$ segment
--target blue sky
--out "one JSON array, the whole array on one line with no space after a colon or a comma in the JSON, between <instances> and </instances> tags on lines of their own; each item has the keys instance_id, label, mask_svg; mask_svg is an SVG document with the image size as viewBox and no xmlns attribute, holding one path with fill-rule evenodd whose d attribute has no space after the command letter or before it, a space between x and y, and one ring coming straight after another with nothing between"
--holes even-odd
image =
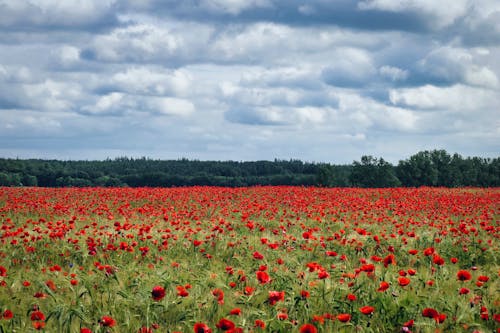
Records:
<instances>
[{"instance_id":1,"label":"blue sky","mask_svg":"<svg viewBox=\"0 0 500 333\"><path fill-rule=\"evenodd\" d=\"M298 159L315 162L350 163L368 154L384 158L394 163L424 149L442 149L468 156L497 157L500 150L500 2L493 0L365 0L361 1L293 0L64 0L0 0L0 156L25 158L102 159L122 156L170 159L187 158L205 160L251 160Z\"/></svg>"}]
</instances>

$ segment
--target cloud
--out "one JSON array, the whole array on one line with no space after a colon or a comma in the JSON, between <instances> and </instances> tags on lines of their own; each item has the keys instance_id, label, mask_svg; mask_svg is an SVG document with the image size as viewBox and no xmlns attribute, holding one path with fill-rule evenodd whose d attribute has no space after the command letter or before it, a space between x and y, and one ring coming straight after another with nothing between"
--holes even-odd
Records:
<instances>
[{"instance_id":1,"label":"cloud","mask_svg":"<svg viewBox=\"0 0 500 333\"><path fill-rule=\"evenodd\" d=\"M147 112L148 113L159 115L182 116L187 116L193 113L195 109L194 105L190 102L183 99L167 97L160 97L133 95L116 92L114 92L100 97L91 105L84 105L80 110L83 114L105 116L121 116Z\"/></svg>"},{"instance_id":2,"label":"cloud","mask_svg":"<svg viewBox=\"0 0 500 333\"><path fill-rule=\"evenodd\" d=\"M324 81L328 84L341 87L361 87L369 84L373 76L376 72L373 62L369 54L365 50L347 48L345 49L336 50L334 54L332 54L331 63L323 70L322 77Z\"/></svg>"},{"instance_id":3,"label":"cloud","mask_svg":"<svg viewBox=\"0 0 500 333\"><path fill-rule=\"evenodd\" d=\"M0 26L11 29L18 30L30 30L31 28L44 27L55 29L96 29L115 24L115 17L114 13L115 5L115 0L99 0L73 1L42 0L20 1L14 1L2 0L0 3Z\"/></svg>"}]
</instances>

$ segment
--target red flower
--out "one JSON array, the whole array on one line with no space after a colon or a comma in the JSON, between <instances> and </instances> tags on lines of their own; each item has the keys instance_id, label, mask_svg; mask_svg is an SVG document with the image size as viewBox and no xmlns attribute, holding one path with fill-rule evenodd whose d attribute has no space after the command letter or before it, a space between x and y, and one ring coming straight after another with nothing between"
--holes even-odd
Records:
<instances>
[{"instance_id":1,"label":"red flower","mask_svg":"<svg viewBox=\"0 0 500 333\"><path fill-rule=\"evenodd\" d=\"M164 298L166 294L165 289L161 286L154 286L152 290L152 296L153 300L158 301L159 301Z\"/></svg>"},{"instance_id":2,"label":"red flower","mask_svg":"<svg viewBox=\"0 0 500 333\"><path fill-rule=\"evenodd\" d=\"M317 329L314 325L310 324L304 324L299 328L299 332L302 333L317 333Z\"/></svg>"},{"instance_id":3,"label":"red flower","mask_svg":"<svg viewBox=\"0 0 500 333\"><path fill-rule=\"evenodd\" d=\"M284 300L285 292L283 291L269 291L269 301L270 305L275 305L278 301L282 301Z\"/></svg>"},{"instance_id":4,"label":"red flower","mask_svg":"<svg viewBox=\"0 0 500 333\"><path fill-rule=\"evenodd\" d=\"M323 270L319 270L321 271L318 271L318 278L321 279L325 279L329 277L330 275L327 271Z\"/></svg>"},{"instance_id":5,"label":"red flower","mask_svg":"<svg viewBox=\"0 0 500 333\"><path fill-rule=\"evenodd\" d=\"M36 310L31 313L30 319L33 321L43 321L45 320L45 316L42 311Z\"/></svg>"},{"instance_id":6,"label":"red flower","mask_svg":"<svg viewBox=\"0 0 500 333\"><path fill-rule=\"evenodd\" d=\"M116 324L116 322L112 317L108 316L103 316L99 321L100 325L106 327L114 327Z\"/></svg>"},{"instance_id":7,"label":"red flower","mask_svg":"<svg viewBox=\"0 0 500 333\"><path fill-rule=\"evenodd\" d=\"M189 293L184 286L178 286L176 287L177 291L177 295L181 297L186 297L190 294Z\"/></svg>"},{"instance_id":8,"label":"red flower","mask_svg":"<svg viewBox=\"0 0 500 333\"><path fill-rule=\"evenodd\" d=\"M471 273L465 270L459 270L457 273L457 279L461 281L466 281L471 280L472 276Z\"/></svg>"},{"instance_id":9,"label":"red flower","mask_svg":"<svg viewBox=\"0 0 500 333\"><path fill-rule=\"evenodd\" d=\"M423 253L424 253L425 256L429 256L433 254L434 254L435 249L432 247L428 248L426 248Z\"/></svg>"},{"instance_id":10,"label":"red flower","mask_svg":"<svg viewBox=\"0 0 500 333\"><path fill-rule=\"evenodd\" d=\"M305 299L310 297L310 292L305 290L301 290L301 296L304 300Z\"/></svg>"},{"instance_id":11,"label":"red flower","mask_svg":"<svg viewBox=\"0 0 500 333\"><path fill-rule=\"evenodd\" d=\"M468 294L470 291L468 288L462 288L459 290L459 294L462 295Z\"/></svg>"},{"instance_id":12,"label":"red flower","mask_svg":"<svg viewBox=\"0 0 500 333\"><path fill-rule=\"evenodd\" d=\"M265 284L269 282L270 282L270 278L267 272L258 270L256 273L257 278L260 284Z\"/></svg>"},{"instance_id":13,"label":"red flower","mask_svg":"<svg viewBox=\"0 0 500 333\"><path fill-rule=\"evenodd\" d=\"M254 327L255 325L255 327L264 329L266 326L264 321L258 319L256 320L255 321Z\"/></svg>"},{"instance_id":14,"label":"red flower","mask_svg":"<svg viewBox=\"0 0 500 333\"><path fill-rule=\"evenodd\" d=\"M359 309L362 314L368 315L372 314L375 310L376 309L372 306L364 306Z\"/></svg>"},{"instance_id":15,"label":"red flower","mask_svg":"<svg viewBox=\"0 0 500 333\"><path fill-rule=\"evenodd\" d=\"M351 318L351 315L350 314L342 313L337 315L337 319L341 322L349 322Z\"/></svg>"},{"instance_id":16,"label":"red flower","mask_svg":"<svg viewBox=\"0 0 500 333\"><path fill-rule=\"evenodd\" d=\"M36 321L32 323L32 325L36 330L40 330L44 328L45 326L45 322L42 322Z\"/></svg>"},{"instance_id":17,"label":"red flower","mask_svg":"<svg viewBox=\"0 0 500 333\"><path fill-rule=\"evenodd\" d=\"M388 289L390 285L389 284L388 282L382 281L380 284L379 289L378 287L377 291L382 292Z\"/></svg>"},{"instance_id":18,"label":"red flower","mask_svg":"<svg viewBox=\"0 0 500 333\"><path fill-rule=\"evenodd\" d=\"M217 288L213 290L212 291L212 295L217 298L218 305L219 304L224 304L224 293L221 289Z\"/></svg>"},{"instance_id":19,"label":"red flower","mask_svg":"<svg viewBox=\"0 0 500 333\"><path fill-rule=\"evenodd\" d=\"M434 318L438 317L439 314L438 311L432 308L425 308L424 310L423 308L422 315L424 317L430 318Z\"/></svg>"},{"instance_id":20,"label":"red flower","mask_svg":"<svg viewBox=\"0 0 500 333\"><path fill-rule=\"evenodd\" d=\"M193 329L194 329L194 333L212 333L212 330L204 323L202 323L198 322L200 323L195 323Z\"/></svg>"},{"instance_id":21,"label":"red flower","mask_svg":"<svg viewBox=\"0 0 500 333\"><path fill-rule=\"evenodd\" d=\"M265 257L262 254L256 251L256 252L253 253L253 258L259 260L261 260Z\"/></svg>"},{"instance_id":22,"label":"red flower","mask_svg":"<svg viewBox=\"0 0 500 333\"><path fill-rule=\"evenodd\" d=\"M85 327L80 329L80 333L92 333L91 329Z\"/></svg>"},{"instance_id":23,"label":"red flower","mask_svg":"<svg viewBox=\"0 0 500 333\"><path fill-rule=\"evenodd\" d=\"M232 321L225 318L221 318L217 324L216 323L216 327L223 331L227 331L235 328L235 324Z\"/></svg>"},{"instance_id":24,"label":"red flower","mask_svg":"<svg viewBox=\"0 0 500 333\"><path fill-rule=\"evenodd\" d=\"M2 317L3 319L8 320L12 319L13 318L13 314L11 310L7 309L3 312Z\"/></svg>"},{"instance_id":25,"label":"red flower","mask_svg":"<svg viewBox=\"0 0 500 333\"><path fill-rule=\"evenodd\" d=\"M384 258L383 262L385 267L387 268L390 264L395 265L396 263L395 257L394 254L391 253Z\"/></svg>"},{"instance_id":26,"label":"red flower","mask_svg":"<svg viewBox=\"0 0 500 333\"><path fill-rule=\"evenodd\" d=\"M239 308L233 308L230 312L229 314L232 315L240 315L241 313L241 309Z\"/></svg>"},{"instance_id":27,"label":"red flower","mask_svg":"<svg viewBox=\"0 0 500 333\"><path fill-rule=\"evenodd\" d=\"M484 275L478 277L478 281L482 282L486 282L489 281L489 277L487 276L482 276Z\"/></svg>"},{"instance_id":28,"label":"red flower","mask_svg":"<svg viewBox=\"0 0 500 333\"><path fill-rule=\"evenodd\" d=\"M410 284L411 280L409 278L403 277L399 277L398 280L399 285L402 286L406 286Z\"/></svg>"},{"instance_id":29,"label":"red flower","mask_svg":"<svg viewBox=\"0 0 500 333\"><path fill-rule=\"evenodd\" d=\"M4 266L0 266L0 275L1 277L5 277L7 274L7 270Z\"/></svg>"},{"instance_id":30,"label":"red flower","mask_svg":"<svg viewBox=\"0 0 500 333\"><path fill-rule=\"evenodd\" d=\"M347 297L348 300L350 301L354 301L358 298L353 294L348 294Z\"/></svg>"}]
</instances>

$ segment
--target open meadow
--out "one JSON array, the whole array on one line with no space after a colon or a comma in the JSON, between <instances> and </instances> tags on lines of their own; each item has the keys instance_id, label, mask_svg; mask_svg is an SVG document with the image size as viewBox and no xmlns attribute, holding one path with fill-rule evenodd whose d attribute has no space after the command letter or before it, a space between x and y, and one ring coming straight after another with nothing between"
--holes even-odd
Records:
<instances>
[{"instance_id":1,"label":"open meadow","mask_svg":"<svg viewBox=\"0 0 500 333\"><path fill-rule=\"evenodd\" d=\"M409 188L375 189L294 187L213 187L159 188L0 188L0 332L194 332L500 332L500 188L480 189Z\"/></svg>"}]
</instances>

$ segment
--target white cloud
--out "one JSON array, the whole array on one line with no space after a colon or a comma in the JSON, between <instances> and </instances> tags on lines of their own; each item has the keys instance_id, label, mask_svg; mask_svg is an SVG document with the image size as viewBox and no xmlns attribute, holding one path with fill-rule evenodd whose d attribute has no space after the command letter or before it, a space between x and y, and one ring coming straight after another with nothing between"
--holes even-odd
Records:
<instances>
[{"instance_id":1,"label":"white cloud","mask_svg":"<svg viewBox=\"0 0 500 333\"><path fill-rule=\"evenodd\" d=\"M379 72L382 76L387 78L391 80L392 81L400 81L404 80L408 77L409 73L409 71L397 67L384 65L380 69L379 67Z\"/></svg>"},{"instance_id":2,"label":"white cloud","mask_svg":"<svg viewBox=\"0 0 500 333\"><path fill-rule=\"evenodd\" d=\"M82 112L93 115L108 115L119 116L128 115L136 113L147 113L160 115L187 116L191 114L195 111L195 106L189 101L180 98L147 96L139 95L130 95L118 92L114 92L109 94L99 97L93 105L86 105L81 108Z\"/></svg>"},{"instance_id":3,"label":"white cloud","mask_svg":"<svg viewBox=\"0 0 500 333\"><path fill-rule=\"evenodd\" d=\"M228 13L234 15L238 14L245 10L252 8L265 7L271 7L272 3L268 0L202 0L201 3L202 8L207 9L213 11L219 11L224 13Z\"/></svg>"},{"instance_id":4,"label":"white cloud","mask_svg":"<svg viewBox=\"0 0 500 333\"><path fill-rule=\"evenodd\" d=\"M500 105L500 95L495 91L482 89L477 87L472 87L464 85L456 85L449 87L439 87L427 85L422 87L401 89L392 89L390 92L390 101L395 105L403 106L421 109L438 110L442 110L450 112L471 113L478 115L488 113L492 110L497 110L497 106Z\"/></svg>"}]
</instances>

